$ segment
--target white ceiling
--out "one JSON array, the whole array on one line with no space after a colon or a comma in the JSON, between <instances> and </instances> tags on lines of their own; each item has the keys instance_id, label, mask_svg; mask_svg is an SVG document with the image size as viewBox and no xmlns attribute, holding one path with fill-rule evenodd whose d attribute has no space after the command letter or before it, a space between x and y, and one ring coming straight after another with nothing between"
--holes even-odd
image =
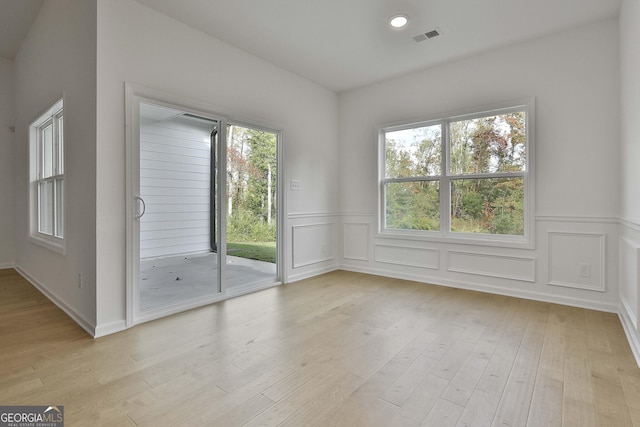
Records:
<instances>
[{"instance_id":1,"label":"white ceiling","mask_svg":"<svg viewBox=\"0 0 640 427\"><path fill-rule=\"evenodd\" d=\"M447 61L587 23L617 16L622 0L267 0L137 0L148 6L239 48L336 91L343 91L414 71ZM410 16L409 26L403 31L392 31L388 25L389 18L398 12ZM440 37L417 43L411 38L434 27L439 27L442 33Z\"/></svg>"},{"instance_id":2,"label":"white ceiling","mask_svg":"<svg viewBox=\"0 0 640 427\"><path fill-rule=\"evenodd\" d=\"M338 92L369 84L448 61L588 23L617 16L622 0L339 0L137 0L141 3L241 49ZM0 56L13 58L42 0L0 0ZM400 31L389 29L388 19L399 12L408 15L411 21L405 30ZM443 35L417 44L412 37L438 27Z\"/></svg>"},{"instance_id":3,"label":"white ceiling","mask_svg":"<svg viewBox=\"0 0 640 427\"><path fill-rule=\"evenodd\" d=\"M44 0L0 0L0 57L10 59L14 59L19 48L42 4Z\"/></svg>"}]
</instances>

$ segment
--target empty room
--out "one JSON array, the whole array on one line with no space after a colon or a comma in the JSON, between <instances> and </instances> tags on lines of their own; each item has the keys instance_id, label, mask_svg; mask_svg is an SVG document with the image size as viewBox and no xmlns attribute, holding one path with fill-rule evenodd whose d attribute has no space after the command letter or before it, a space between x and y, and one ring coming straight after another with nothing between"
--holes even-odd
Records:
<instances>
[{"instance_id":1,"label":"empty room","mask_svg":"<svg viewBox=\"0 0 640 427\"><path fill-rule=\"evenodd\" d=\"M0 424L25 420L27 412L74 426L263 426L640 426L640 68L640 0L543 0L454 2L441 0L266 1L132 0L0 0Z\"/></svg>"}]
</instances>

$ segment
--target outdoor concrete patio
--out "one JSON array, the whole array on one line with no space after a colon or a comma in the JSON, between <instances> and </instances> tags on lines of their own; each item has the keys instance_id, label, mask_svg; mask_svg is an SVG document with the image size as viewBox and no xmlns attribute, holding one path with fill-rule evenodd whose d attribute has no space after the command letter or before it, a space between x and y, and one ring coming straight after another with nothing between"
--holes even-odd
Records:
<instances>
[{"instance_id":1,"label":"outdoor concrete patio","mask_svg":"<svg viewBox=\"0 0 640 427\"><path fill-rule=\"evenodd\" d=\"M170 257L145 260L140 260L140 310L144 311L159 308L209 295L218 292L220 287L218 277L218 257L216 253L209 254L181 255ZM226 285L228 294L243 293L267 283L276 281L277 275L276 264L231 256L227 256L226 267Z\"/></svg>"}]
</instances>

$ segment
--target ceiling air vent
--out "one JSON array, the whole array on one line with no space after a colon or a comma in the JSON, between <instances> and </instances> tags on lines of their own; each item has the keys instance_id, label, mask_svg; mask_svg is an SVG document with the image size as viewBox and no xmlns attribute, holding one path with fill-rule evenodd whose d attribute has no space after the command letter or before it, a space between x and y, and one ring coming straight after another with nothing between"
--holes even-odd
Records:
<instances>
[{"instance_id":1,"label":"ceiling air vent","mask_svg":"<svg viewBox=\"0 0 640 427\"><path fill-rule=\"evenodd\" d=\"M439 36L442 32L437 28L434 29L429 31L418 35L413 37L413 38L415 42L419 42Z\"/></svg>"}]
</instances>

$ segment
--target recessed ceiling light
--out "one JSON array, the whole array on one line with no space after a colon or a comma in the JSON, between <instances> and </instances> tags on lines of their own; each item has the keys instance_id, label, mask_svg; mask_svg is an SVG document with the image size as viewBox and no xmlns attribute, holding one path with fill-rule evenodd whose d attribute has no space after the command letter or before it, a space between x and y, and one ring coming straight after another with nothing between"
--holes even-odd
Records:
<instances>
[{"instance_id":1,"label":"recessed ceiling light","mask_svg":"<svg viewBox=\"0 0 640 427\"><path fill-rule=\"evenodd\" d=\"M407 25L408 21L408 17L405 15L396 15L392 17L391 18L389 22L391 27L395 29L401 29L405 27Z\"/></svg>"}]
</instances>

